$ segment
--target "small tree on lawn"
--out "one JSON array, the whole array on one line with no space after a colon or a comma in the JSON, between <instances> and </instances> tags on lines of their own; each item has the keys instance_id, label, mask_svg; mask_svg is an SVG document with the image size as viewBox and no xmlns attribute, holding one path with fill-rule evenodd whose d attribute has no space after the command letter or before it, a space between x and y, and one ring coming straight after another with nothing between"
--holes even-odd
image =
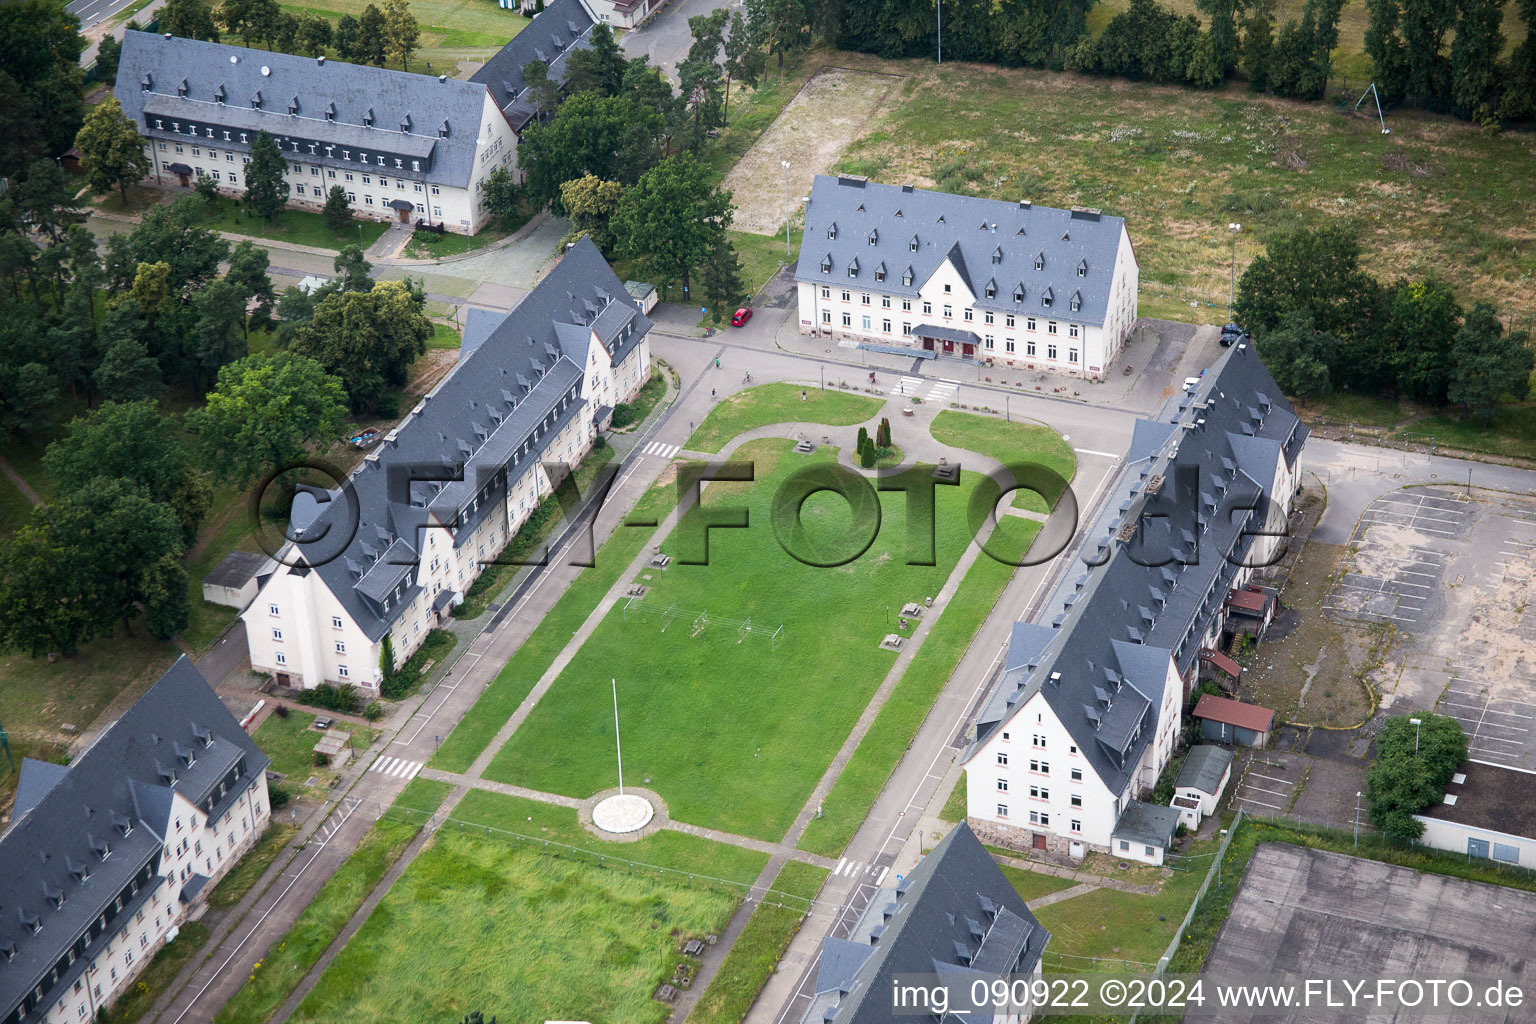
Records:
<instances>
[{"instance_id":1,"label":"small tree on lawn","mask_svg":"<svg viewBox=\"0 0 1536 1024\"><path fill-rule=\"evenodd\" d=\"M892 448L891 429L889 418L883 416L880 425L877 431L877 437L876 441L877 447L888 448Z\"/></svg>"},{"instance_id":2,"label":"small tree on lawn","mask_svg":"<svg viewBox=\"0 0 1536 1024\"><path fill-rule=\"evenodd\" d=\"M144 141L133 122L124 114L117 97L110 97L86 114L75 144L80 149L88 183L93 190L102 192L118 188L123 202L127 202L127 187L147 175L153 166L145 152Z\"/></svg>"},{"instance_id":3,"label":"small tree on lawn","mask_svg":"<svg viewBox=\"0 0 1536 1024\"><path fill-rule=\"evenodd\" d=\"M704 302L710 310L713 321L718 323L721 317L730 315L737 303L747 294L742 275L743 269L740 261L724 230L719 230L707 248L705 260L700 269L700 290Z\"/></svg>"},{"instance_id":4,"label":"small tree on lawn","mask_svg":"<svg viewBox=\"0 0 1536 1024\"><path fill-rule=\"evenodd\" d=\"M265 221L270 222L282 208L287 199L288 187L284 179L286 163L276 142L267 132L262 131L257 136L251 148L251 160L245 167L246 181L246 201L252 210Z\"/></svg>"},{"instance_id":5,"label":"small tree on lawn","mask_svg":"<svg viewBox=\"0 0 1536 1024\"><path fill-rule=\"evenodd\" d=\"M873 440L866 435L863 441L860 451L860 463L863 468L873 468L877 460L877 454Z\"/></svg>"},{"instance_id":6,"label":"small tree on lawn","mask_svg":"<svg viewBox=\"0 0 1536 1024\"><path fill-rule=\"evenodd\" d=\"M344 186L334 184L329 190L322 214L325 225L334 233L340 235L352 222L352 214Z\"/></svg>"},{"instance_id":7,"label":"small tree on lawn","mask_svg":"<svg viewBox=\"0 0 1536 1024\"><path fill-rule=\"evenodd\" d=\"M856 450L862 453L869 436L867 428L861 425L858 429L856 444Z\"/></svg>"}]
</instances>

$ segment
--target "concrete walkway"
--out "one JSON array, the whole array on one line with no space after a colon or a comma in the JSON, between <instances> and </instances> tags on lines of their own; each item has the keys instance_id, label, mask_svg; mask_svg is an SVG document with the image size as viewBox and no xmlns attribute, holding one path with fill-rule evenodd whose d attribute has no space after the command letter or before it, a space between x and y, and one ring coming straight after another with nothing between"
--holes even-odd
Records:
<instances>
[{"instance_id":1,"label":"concrete walkway","mask_svg":"<svg viewBox=\"0 0 1536 1024\"><path fill-rule=\"evenodd\" d=\"M1028 901L1028 907L1033 911L1078 896L1097 891L1101 886L1089 883L1082 883L1066 889L1047 894L1034 900Z\"/></svg>"},{"instance_id":2,"label":"concrete walkway","mask_svg":"<svg viewBox=\"0 0 1536 1024\"><path fill-rule=\"evenodd\" d=\"M1159 884L1141 885L1093 873L1024 858L1009 857L993 854L994 858L998 863L1025 870L1071 880L1098 888L1110 888L1125 892L1146 895L1154 894L1160 890Z\"/></svg>"}]
</instances>

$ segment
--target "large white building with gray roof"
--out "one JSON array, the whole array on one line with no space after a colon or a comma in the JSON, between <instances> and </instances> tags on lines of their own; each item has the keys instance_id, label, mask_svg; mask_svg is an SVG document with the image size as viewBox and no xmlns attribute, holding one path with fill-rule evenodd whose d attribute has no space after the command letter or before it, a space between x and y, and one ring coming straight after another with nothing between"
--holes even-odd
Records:
<instances>
[{"instance_id":1,"label":"large white building with gray roof","mask_svg":"<svg viewBox=\"0 0 1536 1024\"><path fill-rule=\"evenodd\" d=\"M1100 379L1127 342L1137 317L1138 263L1123 219L1085 208L1066 210L875 183L857 175L817 176L807 201L805 232L795 274L798 290L800 331L879 351L980 360L1001 366L1040 370Z\"/></svg>"},{"instance_id":2,"label":"large white building with gray roof","mask_svg":"<svg viewBox=\"0 0 1536 1024\"><path fill-rule=\"evenodd\" d=\"M486 84L136 31L126 32L114 91L125 112L144 136L152 165L151 178L161 184L185 186L208 177L224 192L243 193L251 143L264 130L276 141L288 163L289 205L320 209L333 185L345 189L354 214L373 220L422 222L460 233L475 233L490 217L479 185L492 170L503 166L515 175L517 134Z\"/></svg>"},{"instance_id":3,"label":"large white building with gray roof","mask_svg":"<svg viewBox=\"0 0 1536 1024\"><path fill-rule=\"evenodd\" d=\"M383 642L388 636L397 666L419 647L428 632L441 621L564 475L556 466L575 467L610 420L614 405L631 400L652 372L647 335L651 324L588 238L578 242L512 312L490 322L478 315L469 323L459 363L365 458L343 491L322 495L311 516L294 513L295 540L277 554L279 564L243 613L253 669L269 673L283 686L312 688L322 683L355 685L364 692L379 691Z\"/></svg>"},{"instance_id":4,"label":"large white building with gray roof","mask_svg":"<svg viewBox=\"0 0 1536 1024\"><path fill-rule=\"evenodd\" d=\"M1143 804L1171 757L1202 657L1223 644L1228 596L1283 553L1284 533L1301 474L1300 455L1308 433L1248 343L1238 343L1192 388L1171 398L1156 417L1137 421L1130 449L1101 515L1086 531L1079 562L1049 599L1042 622L1015 624L1001 678L977 717L975 738L961 758L967 773L968 821L986 841L1081 856L1090 850L1108 850L1120 857L1160 864L1177 812Z\"/></svg>"}]
</instances>

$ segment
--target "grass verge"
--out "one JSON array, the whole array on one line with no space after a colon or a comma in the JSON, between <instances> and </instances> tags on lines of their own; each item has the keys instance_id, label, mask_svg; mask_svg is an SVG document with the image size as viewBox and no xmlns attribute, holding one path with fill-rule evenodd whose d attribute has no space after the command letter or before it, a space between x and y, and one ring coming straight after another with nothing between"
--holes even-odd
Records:
<instances>
[{"instance_id":1,"label":"grass verge","mask_svg":"<svg viewBox=\"0 0 1536 1024\"><path fill-rule=\"evenodd\" d=\"M1069 483L1075 474L1075 459L1069 446L1054 428L1038 422L997 422L995 418L944 409L935 418L930 429L931 436L942 444L977 453L994 459L1006 466L1015 465L1042 466ZM1032 491L1020 490L1015 492L1013 502L1014 507L1046 514L1060 496L1060 492L1038 494ZM1050 485L1042 484L1041 489L1047 492L1053 490Z\"/></svg>"},{"instance_id":2,"label":"grass verge","mask_svg":"<svg viewBox=\"0 0 1536 1024\"><path fill-rule=\"evenodd\" d=\"M283 209L270 223L250 213L244 205L232 197L221 195L203 208L201 226L210 230L333 250L356 244L366 249L388 229L388 225L374 221L355 220L340 232L332 232L319 213L298 209Z\"/></svg>"},{"instance_id":3,"label":"grass verge","mask_svg":"<svg viewBox=\"0 0 1536 1024\"><path fill-rule=\"evenodd\" d=\"M716 974L688 1017L687 1024L735 1024L742 1021L804 920L811 903L828 873L827 869L795 861L786 862L775 880L771 891L760 901Z\"/></svg>"},{"instance_id":4,"label":"grass verge","mask_svg":"<svg viewBox=\"0 0 1536 1024\"><path fill-rule=\"evenodd\" d=\"M339 867L283 937L251 964L248 980L214 1018L215 1024L264 1024L291 993L415 836L451 789L447 784L418 778L411 781L384 816L376 822L350 857Z\"/></svg>"},{"instance_id":5,"label":"grass verge","mask_svg":"<svg viewBox=\"0 0 1536 1024\"><path fill-rule=\"evenodd\" d=\"M174 941L162 947L112 1006L108 1016L112 1024L134 1024L150 1010L154 1002L176 978L184 966L198 953L202 951L210 937L210 928L200 920L182 924Z\"/></svg>"},{"instance_id":6,"label":"grass verge","mask_svg":"<svg viewBox=\"0 0 1536 1024\"><path fill-rule=\"evenodd\" d=\"M256 843L225 876L209 894L208 903L212 908L225 908L234 906L250 891L298 830L297 824L274 821Z\"/></svg>"},{"instance_id":7,"label":"grass verge","mask_svg":"<svg viewBox=\"0 0 1536 1024\"><path fill-rule=\"evenodd\" d=\"M323 735L311 727L318 715L309 712L290 710L285 718L273 713L264 720L253 735L253 739L272 760L271 770L284 774L287 788L295 796L305 795L318 796L327 792L339 773L330 767L316 766L313 748ZM338 727L351 731L353 751L359 753L368 749L379 734L379 730L343 722Z\"/></svg>"}]
</instances>

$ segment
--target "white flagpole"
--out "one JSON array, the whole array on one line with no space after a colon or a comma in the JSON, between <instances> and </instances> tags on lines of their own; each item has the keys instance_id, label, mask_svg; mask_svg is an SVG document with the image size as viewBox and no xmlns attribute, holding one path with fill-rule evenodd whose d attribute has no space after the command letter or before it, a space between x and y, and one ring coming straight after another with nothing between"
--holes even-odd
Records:
<instances>
[{"instance_id":1,"label":"white flagpole","mask_svg":"<svg viewBox=\"0 0 1536 1024\"><path fill-rule=\"evenodd\" d=\"M623 796L622 755L622 748L619 733L619 723L616 684L616 677L611 682L613 690L613 694L616 740L616 745L620 795Z\"/></svg>"}]
</instances>

